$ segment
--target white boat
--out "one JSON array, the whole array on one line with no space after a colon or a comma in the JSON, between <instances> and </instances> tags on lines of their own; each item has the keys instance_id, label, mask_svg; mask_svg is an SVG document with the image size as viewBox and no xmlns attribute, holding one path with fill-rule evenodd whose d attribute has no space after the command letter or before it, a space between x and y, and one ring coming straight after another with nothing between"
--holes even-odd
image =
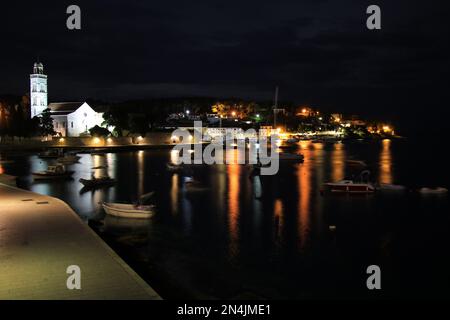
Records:
<instances>
[{"instance_id":1,"label":"white boat","mask_svg":"<svg viewBox=\"0 0 450 320\"><path fill-rule=\"evenodd\" d=\"M448 193L448 189L442 187L432 188L424 187L419 189L419 193L426 195L427 194L435 194L437 195L442 194L446 194Z\"/></svg>"},{"instance_id":2,"label":"white boat","mask_svg":"<svg viewBox=\"0 0 450 320\"><path fill-rule=\"evenodd\" d=\"M103 202L102 205L106 213L113 216L125 218L142 219L147 219L151 218L154 214L154 205L149 205L143 206L145 205L124 204L118 203L109 203Z\"/></svg>"},{"instance_id":3,"label":"white boat","mask_svg":"<svg viewBox=\"0 0 450 320\"><path fill-rule=\"evenodd\" d=\"M406 191L406 187L402 185L388 184L384 183L380 183L378 187L377 186L377 190L384 191L401 192L402 192Z\"/></svg>"},{"instance_id":4,"label":"white boat","mask_svg":"<svg viewBox=\"0 0 450 320\"><path fill-rule=\"evenodd\" d=\"M325 186L327 186L331 192L338 193L358 193L362 194L367 193L372 193L375 191L375 187L370 183L363 182L359 183L352 180L342 180L337 182L325 183Z\"/></svg>"},{"instance_id":5,"label":"white boat","mask_svg":"<svg viewBox=\"0 0 450 320\"><path fill-rule=\"evenodd\" d=\"M78 162L81 157L76 155L65 155L65 156L57 158L57 162L59 163L66 164L70 164Z\"/></svg>"},{"instance_id":6,"label":"white boat","mask_svg":"<svg viewBox=\"0 0 450 320\"><path fill-rule=\"evenodd\" d=\"M47 170L39 172L34 172L32 173L32 177L36 180L58 179L62 179L71 177L74 172L75 171L68 171L66 170L64 165L60 164L56 164L58 165L52 165L48 166Z\"/></svg>"}]
</instances>

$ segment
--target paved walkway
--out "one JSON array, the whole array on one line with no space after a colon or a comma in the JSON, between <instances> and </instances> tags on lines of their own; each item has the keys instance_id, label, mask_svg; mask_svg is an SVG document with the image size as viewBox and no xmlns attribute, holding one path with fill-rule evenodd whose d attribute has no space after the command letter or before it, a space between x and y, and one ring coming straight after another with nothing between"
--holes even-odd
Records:
<instances>
[{"instance_id":1,"label":"paved walkway","mask_svg":"<svg viewBox=\"0 0 450 320\"><path fill-rule=\"evenodd\" d=\"M0 184L0 299L160 299L159 295L150 287L87 226L66 203L58 199L34 193ZM81 269L81 290L69 290L66 285L67 277L66 270L69 265L78 265Z\"/></svg>"}]
</instances>

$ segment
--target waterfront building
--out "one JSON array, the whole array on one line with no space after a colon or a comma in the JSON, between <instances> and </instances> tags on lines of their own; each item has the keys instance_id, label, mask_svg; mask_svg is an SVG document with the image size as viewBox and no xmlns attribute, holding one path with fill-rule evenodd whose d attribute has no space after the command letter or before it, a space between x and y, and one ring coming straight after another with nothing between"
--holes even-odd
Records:
<instances>
[{"instance_id":1,"label":"waterfront building","mask_svg":"<svg viewBox=\"0 0 450 320\"><path fill-rule=\"evenodd\" d=\"M42 63L36 62L33 67L33 72L30 76L30 88L31 118L32 118L38 115L47 108L48 103L47 80L47 75L44 74L44 68Z\"/></svg>"},{"instance_id":2,"label":"waterfront building","mask_svg":"<svg viewBox=\"0 0 450 320\"><path fill-rule=\"evenodd\" d=\"M66 137L77 137L84 134L88 134L88 130L96 125L101 126L103 119L103 113L97 112L86 102L60 102L58 103L50 103L48 107L51 111L51 116L53 119L54 130L61 136Z\"/></svg>"},{"instance_id":3,"label":"waterfront building","mask_svg":"<svg viewBox=\"0 0 450 320\"><path fill-rule=\"evenodd\" d=\"M61 136L66 137L77 137L84 134L87 134L89 129L97 125L101 126L103 119L103 113L97 112L85 102L60 102L48 104L48 95L47 76L44 72L44 68L41 62L34 63L33 72L30 76L30 83L31 117L39 116L45 109L49 108L51 112L51 116L53 120L54 130Z\"/></svg>"}]
</instances>

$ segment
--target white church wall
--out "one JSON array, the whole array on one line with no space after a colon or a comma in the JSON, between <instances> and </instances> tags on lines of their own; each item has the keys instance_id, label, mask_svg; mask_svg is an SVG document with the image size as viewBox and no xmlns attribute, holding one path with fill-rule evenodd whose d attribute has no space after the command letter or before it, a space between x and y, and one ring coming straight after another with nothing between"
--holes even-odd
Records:
<instances>
[{"instance_id":1,"label":"white church wall","mask_svg":"<svg viewBox=\"0 0 450 320\"><path fill-rule=\"evenodd\" d=\"M52 115L53 123L54 130L60 135L64 137L67 136L67 116L65 115L60 115L58 116Z\"/></svg>"},{"instance_id":2,"label":"white church wall","mask_svg":"<svg viewBox=\"0 0 450 320\"><path fill-rule=\"evenodd\" d=\"M100 126L103 121L103 113L98 113L93 110L87 103L83 103L77 110L67 116L67 131L69 137L75 137L80 136L80 134L84 133L96 125Z\"/></svg>"}]
</instances>

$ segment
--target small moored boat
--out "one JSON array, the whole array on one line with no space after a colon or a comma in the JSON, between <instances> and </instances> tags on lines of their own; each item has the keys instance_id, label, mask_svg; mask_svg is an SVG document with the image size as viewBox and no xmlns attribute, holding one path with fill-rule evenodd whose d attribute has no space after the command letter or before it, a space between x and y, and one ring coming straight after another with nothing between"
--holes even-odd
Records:
<instances>
[{"instance_id":1,"label":"small moored boat","mask_svg":"<svg viewBox=\"0 0 450 320\"><path fill-rule=\"evenodd\" d=\"M111 203L103 202L102 205L106 213L110 215L123 218L146 219L151 218L154 214L154 205L137 205L131 204Z\"/></svg>"},{"instance_id":2,"label":"small moored boat","mask_svg":"<svg viewBox=\"0 0 450 320\"><path fill-rule=\"evenodd\" d=\"M355 182L352 180L342 180L337 182L325 183L325 186L327 186L331 192L336 193L372 193L375 191L375 187L370 183L360 182L362 183Z\"/></svg>"},{"instance_id":3,"label":"small moored boat","mask_svg":"<svg viewBox=\"0 0 450 320\"><path fill-rule=\"evenodd\" d=\"M61 157L57 158L57 162L59 163L66 164L70 164L78 162L81 157L76 155L69 155L71 154Z\"/></svg>"},{"instance_id":4,"label":"small moored boat","mask_svg":"<svg viewBox=\"0 0 450 320\"><path fill-rule=\"evenodd\" d=\"M89 179L80 178L79 181L81 183L87 188L94 188L96 187L110 185L115 184L116 180L112 178L108 177L102 177L98 178L92 177L93 178Z\"/></svg>"},{"instance_id":5,"label":"small moored boat","mask_svg":"<svg viewBox=\"0 0 450 320\"><path fill-rule=\"evenodd\" d=\"M36 172L32 173L32 177L36 180L57 179L59 179L70 178L74 172L75 171L68 171L66 170L64 165L60 164L56 164L58 165L52 165L48 166L47 170L39 172Z\"/></svg>"},{"instance_id":6,"label":"small moored boat","mask_svg":"<svg viewBox=\"0 0 450 320\"><path fill-rule=\"evenodd\" d=\"M396 192L402 192L406 191L406 187L402 185L389 184L385 183L381 183L377 186L377 190L383 191Z\"/></svg>"},{"instance_id":7,"label":"small moored boat","mask_svg":"<svg viewBox=\"0 0 450 320\"><path fill-rule=\"evenodd\" d=\"M439 195L446 194L448 193L448 189L441 187L432 188L424 187L419 189L419 193L420 193L424 195L430 195L434 194Z\"/></svg>"}]
</instances>

